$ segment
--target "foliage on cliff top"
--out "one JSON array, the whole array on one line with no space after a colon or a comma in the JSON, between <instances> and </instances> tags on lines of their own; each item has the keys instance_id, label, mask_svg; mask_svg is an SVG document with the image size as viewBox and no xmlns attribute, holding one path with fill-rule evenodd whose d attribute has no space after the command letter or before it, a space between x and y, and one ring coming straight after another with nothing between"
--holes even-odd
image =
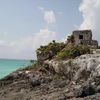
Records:
<instances>
[{"instance_id":1,"label":"foliage on cliff top","mask_svg":"<svg viewBox=\"0 0 100 100\"><path fill-rule=\"evenodd\" d=\"M65 59L69 59L74 58L81 55L86 54L90 54L91 52L90 47L83 45L77 45L77 46L73 44L75 43L70 44L58 43L53 40L52 42L45 46L39 46L41 47L37 49L37 55L38 61L43 61L48 59L52 59L53 58L62 60ZM72 39L73 41L73 38Z\"/></svg>"},{"instance_id":2,"label":"foliage on cliff top","mask_svg":"<svg viewBox=\"0 0 100 100\"><path fill-rule=\"evenodd\" d=\"M58 43L53 40L52 42L45 46L40 46L40 48L38 48L36 52L37 52L37 55L42 55L40 54L45 55L49 55L50 57L51 58L57 54L59 52L65 47L65 44L63 43Z\"/></svg>"},{"instance_id":3,"label":"foliage on cliff top","mask_svg":"<svg viewBox=\"0 0 100 100\"><path fill-rule=\"evenodd\" d=\"M67 40L68 42L69 43L74 44L75 43L75 39L74 35L70 35L72 36L68 36Z\"/></svg>"},{"instance_id":4,"label":"foliage on cliff top","mask_svg":"<svg viewBox=\"0 0 100 100\"><path fill-rule=\"evenodd\" d=\"M90 52L90 48L88 46L80 45L76 46L72 45L68 46L67 46L62 50L58 53L57 54L56 59L63 59L61 60L66 59L75 58L75 57L85 54L89 54Z\"/></svg>"},{"instance_id":5,"label":"foliage on cliff top","mask_svg":"<svg viewBox=\"0 0 100 100\"><path fill-rule=\"evenodd\" d=\"M38 51L45 52L49 52L51 50L55 52L57 52L61 50L61 49L65 47L64 43L58 43L53 40L53 41L48 44L49 45L43 46L39 46L41 47L37 49L37 53Z\"/></svg>"}]
</instances>

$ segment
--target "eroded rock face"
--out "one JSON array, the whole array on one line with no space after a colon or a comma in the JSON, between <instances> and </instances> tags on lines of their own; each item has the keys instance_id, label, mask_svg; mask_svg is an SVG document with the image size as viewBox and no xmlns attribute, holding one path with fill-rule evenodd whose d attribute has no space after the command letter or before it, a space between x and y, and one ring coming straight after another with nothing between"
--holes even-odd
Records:
<instances>
[{"instance_id":1,"label":"eroded rock face","mask_svg":"<svg viewBox=\"0 0 100 100\"><path fill-rule=\"evenodd\" d=\"M80 87L77 89L76 89L74 93L75 93L75 97L85 97L89 95L92 95L96 93L96 91L95 87L88 83L86 84L87 83L84 84Z\"/></svg>"},{"instance_id":2,"label":"eroded rock face","mask_svg":"<svg viewBox=\"0 0 100 100\"><path fill-rule=\"evenodd\" d=\"M50 59L52 59L57 53L51 50L49 51L47 52L49 53L44 53L40 51L38 52L37 53L37 57L38 61L42 62L43 61Z\"/></svg>"},{"instance_id":3,"label":"eroded rock face","mask_svg":"<svg viewBox=\"0 0 100 100\"><path fill-rule=\"evenodd\" d=\"M66 77L69 81L73 83L73 81L76 85L80 85L80 87L77 91L76 89L75 91L77 95L76 97L82 97L95 94L96 93L100 91L99 89L100 89L99 87L100 83L100 54L87 54L76 58L76 59L64 61L58 61L60 62L53 60L49 61L45 61L45 63L52 67L55 71L57 73L61 75Z\"/></svg>"},{"instance_id":4,"label":"eroded rock face","mask_svg":"<svg viewBox=\"0 0 100 100\"><path fill-rule=\"evenodd\" d=\"M48 60L43 63L45 63L52 67L55 71L57 73L62 73L66 75L69 73L69 72L74 74L74 75L73 79L77 80L81 78L86 79L86 80L90 77L95 76L99 76L100 74L100 54L86 54L88 55L83 55L77 58L72 60L62 61L57 61L53 60L49 61Z\"/></svg>"},{"instance_id":5,"label":"eroded rock face","mask_svg":"<svg viewBox=\"0 0 100 100\"><path fill-rule=\"evenodd\" d=\"M93 54L87 55L87 54L76 58L64 61L50 60L51 61L48 60L43 63L42 69L39 68L39 70L23 70L17 71L9 75L0 81L0 100L100 100L100 55Z\"/></svg>"}]
</instances>

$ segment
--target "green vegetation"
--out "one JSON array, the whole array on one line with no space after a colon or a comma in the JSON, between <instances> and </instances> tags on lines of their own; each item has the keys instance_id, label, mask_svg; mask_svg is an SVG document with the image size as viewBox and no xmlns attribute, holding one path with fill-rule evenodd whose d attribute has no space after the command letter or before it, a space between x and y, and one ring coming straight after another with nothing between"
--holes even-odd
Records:
<instances>
[{"instance_id":1,"label":"green vegetation","mask_svg":"<svg viewBox=\"0 0 100 100\"><path fill-rule=\"evenodd\" d=\"M100 46L98 46L98 49L100 49Z\"/></svg>"},{"instance_id":2,"label":"green vegetation","mask_svg":"<svg viewBox=\"0 0 100 100\"><path fill-rule=\"evenodd\" d=\"M39 51L46 53L48 53L50 50L56 53L58 52L63 48L64 48L65 45L62 43L58 43L54 42L54 39L53 42L52 42L45 46L41 46L39 47L41 48L37 49L37 53Z\"/></svg>"},{"instance_id":3,"label":"green vegetation","mask_svg":"<svg viewBox=\"0 0 100 100\"><path fill-rule=\"evenodd\" d=\"M59 59L63 59L61 60L67 59L74 58L83 54L91 53L90 52L90 48L86 46L82 45L77 45L79 46L67 46L61 51L57 54L56 58Z\"/></svg>"},{"instance_id":4,"label":"green vegetation","mask_svg":"<svg viewBox=\"0 0 100 100\"><path fill-rule=\"evenodd\" d=\"M59 52L65 47L65 44L63 43L59 43L55 42L55 40L52 41L52 42L45 46L41 46L39 47L41 48L37 49L36 53L37 51L37 57L42 55L42 57L46 58L51 59Z\"/></svg>"},{"instance_id":5,"label":"green vegetation","mask_svg":"<svg viewBox=\"0 0 100 100\"><path fill-rule=\"evenodd\" d=\"M72 35L68 37L68 42L74 44L75 40L74 36Z\"/></svg>"},{"instance_id":6,"label":"green vegetation","mask_svg":"<svg viewBox=\"0 0 100 100\"><path fill-rule=\"evenodd\" d=\"M73 66L73 63L70 59L67 64L70 66Z\"/></svg>"},{"instance_id":7,"label":"green vegetation","mask_svg":"<svg viewBox=\"0 0 100 100\"><path fill-rule=\"evenodd\" d=\"M74 36L73 35L69 37L69 39L70 43L68 44L54 42L56 41L54 39L52 42L45 46L40 46L39 50L38 48L37 51L37 57L38 61L42 62L43 61L49 59L47 60L52 60L50 59L54 58L58 60L72 59L78 56L85 54L90 54L91 52L90 47L89 47L85 45L77 45L77 47L74 43Z\"/></svg>"},{"instance_id":8,"label":"green vegetation","mask_svg":"<svg viewBox=\"0 0 100 100\"><path fill-rule=\"evenodd\" d=\"M39 68L43 65L37 61L34 61L34 63L32 62L33 63L22 70L30 70Z\"/></svg>"}]
</instances>

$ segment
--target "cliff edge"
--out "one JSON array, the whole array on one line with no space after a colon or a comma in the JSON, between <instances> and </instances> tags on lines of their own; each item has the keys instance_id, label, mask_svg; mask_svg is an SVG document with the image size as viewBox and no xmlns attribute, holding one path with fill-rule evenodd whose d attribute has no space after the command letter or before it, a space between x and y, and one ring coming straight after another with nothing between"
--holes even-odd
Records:
<instances>
[{"instance_id":1,"label":"cliff edge","mask_svg":"<svg viewBox=\"0 0 100 100\"><path fill-rule=\"evenodd\" d=\"M92 50L88 47L84 45L80 45L76 46L72 43L69 45L67 45L63 43L56 43L54 40L51 44L50 42L47 46L42 46L38 49L37 50L37 57L38 59L34 64L23 69L18 70L12 73L4 78L0 80L0 100L100 100L100 54L98 53L93 54L93 50Z\"/></svg>"}]
</instances>

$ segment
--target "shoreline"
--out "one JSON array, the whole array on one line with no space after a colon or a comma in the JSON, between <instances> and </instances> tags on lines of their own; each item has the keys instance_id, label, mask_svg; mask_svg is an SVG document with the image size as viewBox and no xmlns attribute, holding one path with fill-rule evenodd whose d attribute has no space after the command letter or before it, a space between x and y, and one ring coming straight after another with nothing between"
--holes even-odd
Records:
<instances>
[{"instance_id":1,"label":"shoreline","mask_svg":"<svg viewBox=\"0 0 100 100\"><path fill-rule=\"evenodd\" d=\"M100 57L100 55L92 54L85 55L83 55L71 60L72 61L72 65L67 61L60 61L48 60L43 63L44 64L36 63L29 67L29 66L23 69L18 70L10 74L4 78L2 79L0 79L0 98L3 100L17 100L15 99L24 100L65 100L92 100L93 98L98 99L100 99L100 95L98 86L100 85L99 82L98 85L94 84L93 86L93 83L97 83L100 78L99 76L90 76L95 73L96 69L94 72L92 71L91 75L86 75L89 74L87 70L83 64L84 60L85 61L87 62L84 64L89 63L94 64L95 62L91 62L94 58L96 61L97 62ZM80 74L79 72L81 64L82 64L85 69L80 71ZM66 68L68 68L69 68L70 76L67 69L66 71ZM92 92L88 92L89 90L87 89L91 89ZM94 69L98 68L96 64ZM86 73L82 76L81 76L83 72ZM62 67L63 65L62 69L59 69L61 65ZM91 64L90 67L92 67ZM86 91L83 90L85 89ZM89 60L90 58L91 60ZM98 69L97 71L99 71ZM77 78L76 76L77 74ZM74 69L75 68L77 69ZM89 84L90 83L92 84ZM92 88L89 88L90 87ZM84 94L81 94L82 93Z\"/></svg>"},{"instance_id":2,"label":"shoreline","mask_svg":"<svg viewBox=\"0 0 100 100\"><path fill-rule=\"evenodd\" d=\"M4 59L0 60L0 79L4 77L17 70L22 69L32 64L31 63L29 60L13 60L15 59L11 60L10 59L8 60L9 59L2 60Z\"/></svg>"}]
</instances>

